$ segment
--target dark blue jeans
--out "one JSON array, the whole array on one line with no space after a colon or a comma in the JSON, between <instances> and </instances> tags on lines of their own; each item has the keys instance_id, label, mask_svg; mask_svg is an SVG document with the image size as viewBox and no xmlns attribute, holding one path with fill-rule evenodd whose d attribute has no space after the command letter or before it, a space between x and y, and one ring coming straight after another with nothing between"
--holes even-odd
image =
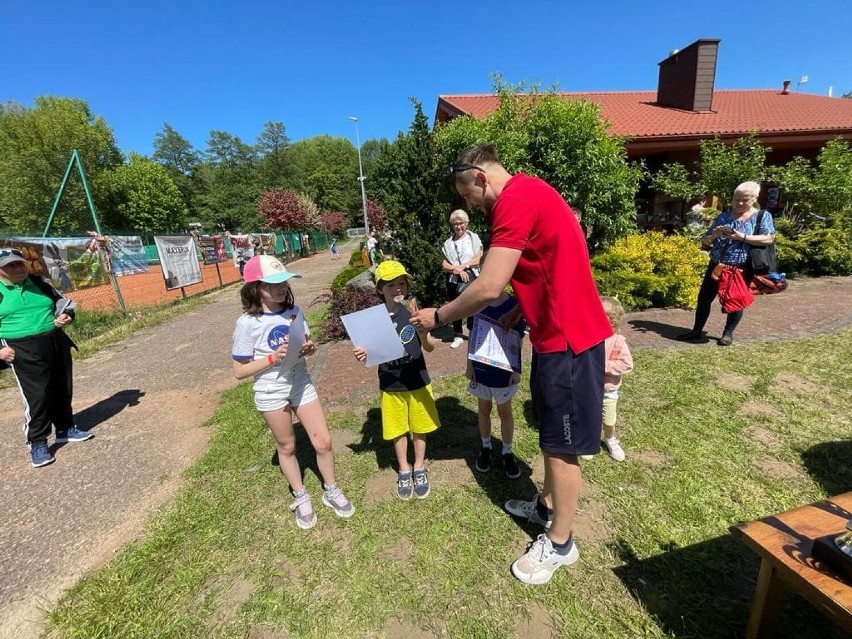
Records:
<instances>
[{"instance_id":1,"label":"dark blue jeans","mask_svg":"<svg viewBox=\"0 0 852 639\"><path fill-rule=\"evenodd\" d=\"M702 331L710 314L711 305L718 293L718 282L711 277L712 270L716 265L716 263L710 262L704 276L697 298L697 304L693 329L695 331ZM732 313L728 313L723 334L733 334L743 316L744 311L740 310Z\"/></svg>"}]
</instances>

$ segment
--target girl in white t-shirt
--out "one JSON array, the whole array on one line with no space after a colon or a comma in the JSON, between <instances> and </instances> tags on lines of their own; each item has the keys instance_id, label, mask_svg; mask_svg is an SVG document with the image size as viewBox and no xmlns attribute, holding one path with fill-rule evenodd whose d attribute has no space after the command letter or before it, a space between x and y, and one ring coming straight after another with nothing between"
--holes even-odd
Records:
<instances>
[{"instance_id":1,"label":"girl in white t-shirt","mask_svg":"<svg viewBox=\"0 0 852 639\"><path fill-rule=\"evenodd\" d=\"M302 277L288 271L280 261L271 256L259 255L251 258L244 267L245 284L240 292L244 313L237 321L234 334L232 354L234 375L238 379L254 378L255 404L275 437L280 467L293 492L296 501L289 508L295 512L296 524L305 530L315 525L316 517L310 497L303 484L301 470L295 453L294 412L309 435L316 452L317 462L324 484L322 503L341 517L351 517L355 509L336 484L331 437L317 393L309 375L304 356L317 352L301 310L296 304L288 279ZM286 358L291 335L305 336L297 358Z\"/></svg>"}]
</instances>

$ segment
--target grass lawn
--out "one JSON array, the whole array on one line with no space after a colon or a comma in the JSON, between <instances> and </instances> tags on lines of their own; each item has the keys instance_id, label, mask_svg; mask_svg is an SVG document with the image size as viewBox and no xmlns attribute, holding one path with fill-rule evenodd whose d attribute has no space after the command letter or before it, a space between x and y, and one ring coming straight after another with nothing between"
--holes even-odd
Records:
<instances>
[{"instance_id":1,"label":"grass lawn","mask_svg":"<svg viewBox=\"0 0 852 639\"><path fill-rule=\"evenodd\" d=\"M174 503L151 521L140 540L124 549L110 564L76 584L50 616L50 637L254 637L407 637L734 637L743 635L758 569L758 557L730 537L728 526L852 489L852 428L849 407L852 402L852 330L800 340L719 348L636 351L636 372L626 378L620 404L620 435L628 457L621 465L603 455L582 464L586 481L575 528L582 559L575 567L559 570L547 586L524 586L510 575L509 565L540 530L506 516L500 507L507 497L530 497L543 476L536 431L526 423L530 397L522 387L514 406L518 425L515 448L527 471L518 481L505 480L499 462L483 477L471 469L478 447L475 408L460 376L435 383L443 427L431 440L429 454L433 493L424 501L402 502L395 497L391 446L381 441L377 402L349 405L328 415L335 435L339 481L358 507L353 519L339 520L319 503L320 488L309 443L301 430L298 446L320 521L312 531L298 530L287 507L291 500L278 469L270 463L274 443L253 407L249 383L228 391L212 424L216 431L208 454L185 474L184 486ZM840 637L842 633L803 600L788 594L781 610L784 637Z\"/></svg>"}]
</instances>

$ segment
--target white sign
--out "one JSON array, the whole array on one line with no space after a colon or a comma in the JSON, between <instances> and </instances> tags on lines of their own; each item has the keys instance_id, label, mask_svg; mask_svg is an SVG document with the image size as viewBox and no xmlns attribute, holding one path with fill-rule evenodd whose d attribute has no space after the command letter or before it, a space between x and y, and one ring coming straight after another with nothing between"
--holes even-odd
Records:
<instances>
[{"instance_id":1,"label":"white sign","mask_svg":"<svg viewBox=\"0 0 852 639\"><path fill-rule=\"evenodd\" d=\"M202 274L196 254L194 239L190 236L155 236L154 240L157 248L167 291L202 282Z\"/></svg>"},{"instance_id":2,"label":"white sign","mask_svg":"<svg viewBox=\"0 0 852 639\"><path fill-rule=\"evenodd\" d=\"M521 368L520 361L521 352L520 343L520 336L516 330L504 331L497 321L482 315L476 315L474 321L470 336L470 345L468 359L486 364L486 365L510 371L520 372Z\"/></svg>"},{"instance_id":3,"label":"white sign","mask_svg":"<svg viewBox=\"0 0 852 639\"><path fill-rule=\"evenodd\" d=\"M301 309L299 309L295 317L291 319L288 336L287 351L280 363L279 377L296 366L299 360L299 355L306 341L305 321L302 314Z\"/></svg>"},{"instance_id":4,"label":"white sign","mask_svg":"<svg viewBox=\"0 0 852 639\"><path fill-rule=\"evenodd\" d=\"M367 354L366 366L376 365L402 358L405 354L405 350L397 332L391 321L389 312L384 304L379 305L357 312L342 316L341 319L354 346L365 350Z\"/></svg>"}]
</instances>

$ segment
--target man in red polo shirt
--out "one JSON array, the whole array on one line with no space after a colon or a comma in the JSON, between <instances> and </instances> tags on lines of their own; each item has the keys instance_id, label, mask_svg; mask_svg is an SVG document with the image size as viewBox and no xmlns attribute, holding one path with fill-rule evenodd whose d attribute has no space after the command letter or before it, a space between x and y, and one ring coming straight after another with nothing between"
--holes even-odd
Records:
<instances>
[{"instance_id":1,"label":"man in red polo shirt","mask_svg":"<svg viewBox=\"0 0 852 639\"><path fill-rule=\"evenodd\" d=\"M512 175L505 170L491 145L482 145L463 151L450 171L454 187L470 207L478 207L489 215L492 234L490 248L480 276L457 299L438 309L422 309L411 318L412 324L430 329L472 315L495 299L510 281L529 327L533 356L530 379L532 400L539 424L540 444L545 463L545 477L542 492L529 501L511 500L504 506L512 514L544 525L546 529L512 565L512 573L521 581L531 584L546 584L558 567L575 563L580 555L570 533L582 482L577 456L599 452L604 376L604 340L613 333L593 281L584 233L570 207L556 190L542 180L522 174Z\"/></svg>"}]
</instances>

